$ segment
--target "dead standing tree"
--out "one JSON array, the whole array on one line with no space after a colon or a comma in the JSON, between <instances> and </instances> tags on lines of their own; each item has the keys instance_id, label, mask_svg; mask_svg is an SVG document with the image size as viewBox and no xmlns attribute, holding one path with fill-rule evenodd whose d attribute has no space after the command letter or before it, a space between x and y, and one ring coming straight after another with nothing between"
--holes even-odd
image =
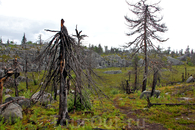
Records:
<instances>
[{"instance_id":1,"label":"dead standing tree","mask_svg":"<svg viewBox=\"0 0 195 130\"><path fill-rule=\"evenodd\" d=\"M84 59L80 60L78 60L78 54L81 58L81 54L79 49L77 48L80 48L73 38L69 37L66 27L63 25L64 21L62 18L61 23L61 31L57 31L47 30L45 31L56 32L57 32L49 43L48 45L43 51L35 60L35 61L40 63L41 65L41 61L43 61L47 62L47 71L45 71L45 73L43 77L43 85L40 85L40 92L38 96L36 102L42 96L44 92L49 86L50 82L58 82L55 84L60 84L59 105L59 117L57 123L58 124L62 125L66 125L66 121L69 119L68 110L67 99L68 83L68 79L72 80L73 85L77 86L77 88L79 89L75 91L81 91L81 86L78 86L76 80L70 75L74 75L77 77L81 76L81 84L83 87L83 91L86 92L87 84L89 82L93 85L93 89L91 86L90 88L92 93L98 95L99 97L103 95L107 97L95 84L93 81L91 76L87 74L87 72L82 70L84 69L88 68L88 65ZM87 109L86 103L90 98L87 93L83 93L88 97L86 98L85 99L82 93L80 93L80 97L85 108ZM90 68L90 71L93 72L92 68ZM81 71L78 72L77 70L81 70Z\"/></svg>"},{"instance_id":2,"label":"dead standing tree","mask_svg":"<svg viewBox=\"0 0 195 130\"><path fill-rule=\"evenodd\" d=\"M150 5L149 5L145 2L148 0L139 0L141 1L135 4L131 4L127 2L127 3L130 7L130 9L129 9L132 13L136 15L137 19L127 18L129 17L125 16L126 21L128 22L128 26L131 31L131 32L126 35L129 36L136 36L136 38L132 41L128 43L126 47L131 47L129 46L135 45L135 52L133 53L136 53L140 51L143 51L144 53L145 59L144 57L145 67L143 81L142 91L146 90L147 77L148 71L148 55L147 53L149 48L153 48L156 49L157 47L152 43L151 39L154 39L160 42L164 42L169 39L164 40L159 37L156 33L159 32L163 32L167 31L167 26L166 28L165 24L160 24L159 22L164 18L162 17L157 17L156 13L160 11L160 9L161 8L157 7L158 3Z\"/></svg>"},{"instance_id":3,"label":"dead standing tree","mask_svg":"<svg viewBox=\"0 0 195 130\"><path fill-rule=\"evenodd\" d=\"M76 110L77 104L76 106L77 102L76 99L77 101L77 90L79 90L78 92L80 96L80 103L82 103L81 97L82 93L82 91L77 88L81 88L81 79L82 81L81 76L81 68L79 67L77 67L76 70L78 72L78 76L76 76L76 81L75 90L74 97L75 95L74 100L74 106ZM88 36L86 35L81 35L82 31L78 31L77 28L77 24L76 26L76 30L75 28L76 34L77 35L72 35L77 38L77 48L78 46L77 53L78 53L77 58L80 63L81 61L81 40L82 40L86 37Z\"/></svg>"},{"instance_id":4,"label":"dead standing tree","mask_svg":"<svg viewBox=\"0 0 195 130\"><path fill-rule=\"evenodd\" d=\"M2 104L3 94L3 85L5 81L6 83L6 80L14 74L14 70L10 70L12 69L6 71L4 76L2 77L0 77L0 104Z\"/></svg>"},{"instance_id":5,"label":"dead standing tree","mask_svg":"<svg viewBox=\"0 0 195 130\"><path fill-rule=\"evenodd\" d=\"M70 58L73 58L71 53L72 53L71 49L74 44L74 39L69 36L66 27L63 25L65 20L61 19L61 31L57 31L47 30L45 31L57 32L43 52L34 60L38 62L41 64L41 61L44 61L44 58L47 63L47 70L43 78L43 84L39 87L41 87L41 89L36 101L42 96L47 87L49 87L49 83L52 81L53 81L55 85L55 82L58 81L60 85L59 102L59 117L57 123L58 124L62 125L66 125L66 120L69 119L67 103L67 77L71 78L70 75L70 70L71 66L70 65Z\"/></svg>"},{"instance_id":6,"label":"dead standing tree","mask_svg":"<svg viewBox=\"0 0 195 130\"><path fill-rule=\"evenodd\" d=\"M19 66L17 58L16 57L13 61L14 74L14 78L15 92L15 96L18 97L19 95L18 88L17 77L21 74L19 73L18 72Z\"/></svg>"}]
</instances>

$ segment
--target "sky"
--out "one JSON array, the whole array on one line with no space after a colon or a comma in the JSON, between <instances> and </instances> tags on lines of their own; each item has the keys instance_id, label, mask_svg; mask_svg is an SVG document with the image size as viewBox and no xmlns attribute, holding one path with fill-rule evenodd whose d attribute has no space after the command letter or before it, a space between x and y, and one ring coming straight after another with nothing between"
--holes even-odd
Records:
<instances>
[{"instance_id":1,"label":"sky","mask_svg":"<svg viewBox=\"0 0 195 130\"><path fill-rule=\"evenodd\" d=\"M27 40L34 42L38 41L38 37L41 33L43 41L44 40L48 42L55 33L43 31L45 30L43 29L60 30L60 21L62 18L66 21L64 25L68 28L69 35L75 34L76 24L78 31L82 30L82 34L88 35L89 36L83 40L83 45L87 46L90 44L96 45L101 44L103 48L104 46L113 47L120 47L133 40L125 34L129 32L124 16L128 15L129 18L133 17L125 0L54 0L0 0L0 36L5 43L9 38L10 42L11 40L20 45L24 33L25 33ZM193 18L195 10L194 6L195 2L194 0L161 0L159 6L163 9L160 13L163 17L162 23L164 23L168 27L168 31L163 34L160 34L161 37L170 39L166 42L158 44L154 41L154 45L159 45L165 49L170 46L173 51L182 49L186 49L189 44L189 49L195 49L194 38L195 22L195 18ZM130 3L134 3L138 2L138 0L126 0ZM149 3L155 3L160 0L148 0Z\"/></svg>"}]
</instances>

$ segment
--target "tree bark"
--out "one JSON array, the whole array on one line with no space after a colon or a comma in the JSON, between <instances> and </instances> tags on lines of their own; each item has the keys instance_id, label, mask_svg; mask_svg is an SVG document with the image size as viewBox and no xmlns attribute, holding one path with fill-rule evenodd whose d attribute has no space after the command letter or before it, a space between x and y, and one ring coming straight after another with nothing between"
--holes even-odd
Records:
<instances>
[{"instance_id":1,"label":"tree bark","mask_svg":"<svg viewBox=\"0 0 195 130\"><path fill-rule=\"evenodd\" d=\"M69 119L70 118L68 114L67 97L67 79L69 67L68 66L68 58L69 60L68 54L67 54L69 50L67 49L70 49L68 43L69 45L68 37L68 33L65 26L63 25L64 21L62 18L61 23L61 34L60 51L59 55L60 63L60 92L59 99L60 97L59 106L59 117L57 122L58 126L59 124L64 126L65 124L66 126L67 119Z\"/></svg>"},{"instance_id":2,"label":"tree bark","mask_svg":"<svg viewBox=\"0 0 195 130\"><path fill-rule=\"evenodd\" d=\"M158 70L154 70L153 79L152 89L151 93L151 97L154 95L155 89L157 82Z\"/></svg>"},{"instance_id":3,"label":"tree bark","mask_svg":"<svg viewBox=\"0 0 195 130\"><path fill-rule=\"evenodd\" d=\"M142 92L146 90L147 79L148 69L147 53L147 34L146 36L147 32L147 19L148 15L147 17L148 6L146 6L145 13L145 19L144 23L145 21L144 26L144 50L145 60L144 58L145 64L145 68L143 80Z\"/></svg>"}]
</instances>

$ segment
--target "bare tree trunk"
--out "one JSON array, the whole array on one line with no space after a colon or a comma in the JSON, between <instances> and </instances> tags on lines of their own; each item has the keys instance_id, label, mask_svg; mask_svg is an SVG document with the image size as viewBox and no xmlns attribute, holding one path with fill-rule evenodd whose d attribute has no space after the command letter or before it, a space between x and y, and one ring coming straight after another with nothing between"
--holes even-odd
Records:
<instances>
[{"instance_id":1,"label":"bare tree trunk","mask_svg":"<svg viewBox=\"0 0 195 130\"><path fill-rule=\"evenodd\" d=\"M18 97L19 96L17 84L17 69L14 71L16 71L14 75L14 79L15 89L15 96Z\"/></svg>"},{"instance_id":2,"label":"bare tree trunk","mask_svg":"<svg viewBox=\"0 0 195 130\"><path fill-rule=\"evenodd\" d=\"M26 84L26 88L28 91L28 83L27 70L27 55L26 46L26 42L25 44L25 52L26 50L25 61L26 65L25 68L26 66L25 72Z\"/></svg>"},{"instance_id":3,"label":"bare tree trunk","mask_svg":"<svg viewBox=\"0 0 195 130\"><path fill-rule=\"evenodd\" d=\"M75 86L74 99L74 110L78 109L77 108L76 101L77 103L77 82Z\"/></svg>"},{"instance_id":4,"label":"bare tree trunk","mask_svg":"<svg viewBox=\"0 0 195 130\"><path fill-rule=\"evenodd\" d=\"M187 79L187 69L185 65L185 79Z\"/></svg>"},{"instance_id":5,"label":"bare tree trunk","mask_svg":"<svg viewBox=\"0 0 195 130\"><path fill-rule=\"evenodd\" d=\"M63 71L65 72L61 72L60 75L60 96L59 111L59 116L57 124L64 125L66 125L66 121L69 117L68 113L67 98L67 87L66 82L67 72ZM63 64L62 60L61 63L62 64ZM62 65L61 66L62 68Z\"/></svg>"},{"instance_id":6,"label":"bare tree trunk","mask_svg":"<svg viewBox=\"0 0 195 130\"><path fill-rule=\"evenodd\" d=\"M68 43L69 45L68 37L68 33L66 29L63 24L64 22L63 18L61 21L61 34L60 51L59 55L60 63L60 92L59 99L60 97L59 106L59 117L57 123L59 125L66 125L66 120L70 118L68 114L67 97L67 78L69 69L68 65L69 59L68 54L69 48L70 50Z\"/></svg>"},{"instance_id":7,"label":"bare tree trunk","mask_svg":"<svg viewBox=\"0 0 195 130\"><path fill-rule=\"evenodd\" d=\"M147 27L146 22L147 24L147 19L148 15L147 17L148 6L146 6L145 13L145 19L144 23L145 21L144 26L144 50L145 60L144 58L145 64L145 68L143 80L142 92L146 90L147 79L148 69L147 53L147 34L146 36L147 32Z\"/></svg>"},{"instance_id":8,"label":"bare tree trunk","mask_svg":"<svg viewBox=\"0 0 195 130\"><path fill-rule=\"evenodd\" d=\"M158 70L154 70L153 78L153 82L152 87L151 96L153 96L155 91L155 89L157 82Z\"/></svg>"},{"instance_id":9,"label":"bare tree trunk","mask_svg":"<svg viewBox=\"0 0 195 130\"><path fill-rule=\"evenodd\" d=\"M57 97L56 99L57 95L57 87L55 77L53 82L54 92L54 100L57 100Z\"/></svg>"},{"instance_id":10,"label":"bare tree trunk","mask_svg":"<svg viewBox=\"0 0 195 130\"><path fill-rule=\"evenodd\" d=\"M19 96L17 84L17 79L18 75L17 70L17 66L18 64L17 59L16 57L13 61L13 65L15 70L14 75L14 80L15 92L15 96L18 97Z\"/></svg>"},{"instance_id":11,"label":"bare tree trunk","mask_svg":"<svg viewBox=\"0 0 195 130\"><path fill-rule=\"evenodd\" d=\"M3 83L5 79L1 78L3 79L0 79L0 104L2 104L3 94Z\"/></svg>"}]
</instances>

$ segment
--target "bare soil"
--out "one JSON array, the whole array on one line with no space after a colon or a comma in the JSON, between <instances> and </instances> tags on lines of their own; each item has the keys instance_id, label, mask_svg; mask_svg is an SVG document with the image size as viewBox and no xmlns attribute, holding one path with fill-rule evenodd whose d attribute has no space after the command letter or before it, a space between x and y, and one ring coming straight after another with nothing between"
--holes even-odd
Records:
<instances>
[{"instance_id":1,"label":"bare soil","mask_svg":"<svg viewBox=\"0 0 195 130\"><path fill-rule=\"evenodd\" d=\"M122 112L120 113L126 114L126 120L130 120L134 122L134 124L130 123L128 123L128 125L124 128L127 130L166 130L168 129L163 126L163 125L155 123L149 123L146 118L141 117L137 118L139 117L136 117L142 113L142 110L132 110L132 109L128 107L120 106L118 104L118 100L119 98L118 97L114 99L114 106Z\"/></svg>"}]
</instances>

